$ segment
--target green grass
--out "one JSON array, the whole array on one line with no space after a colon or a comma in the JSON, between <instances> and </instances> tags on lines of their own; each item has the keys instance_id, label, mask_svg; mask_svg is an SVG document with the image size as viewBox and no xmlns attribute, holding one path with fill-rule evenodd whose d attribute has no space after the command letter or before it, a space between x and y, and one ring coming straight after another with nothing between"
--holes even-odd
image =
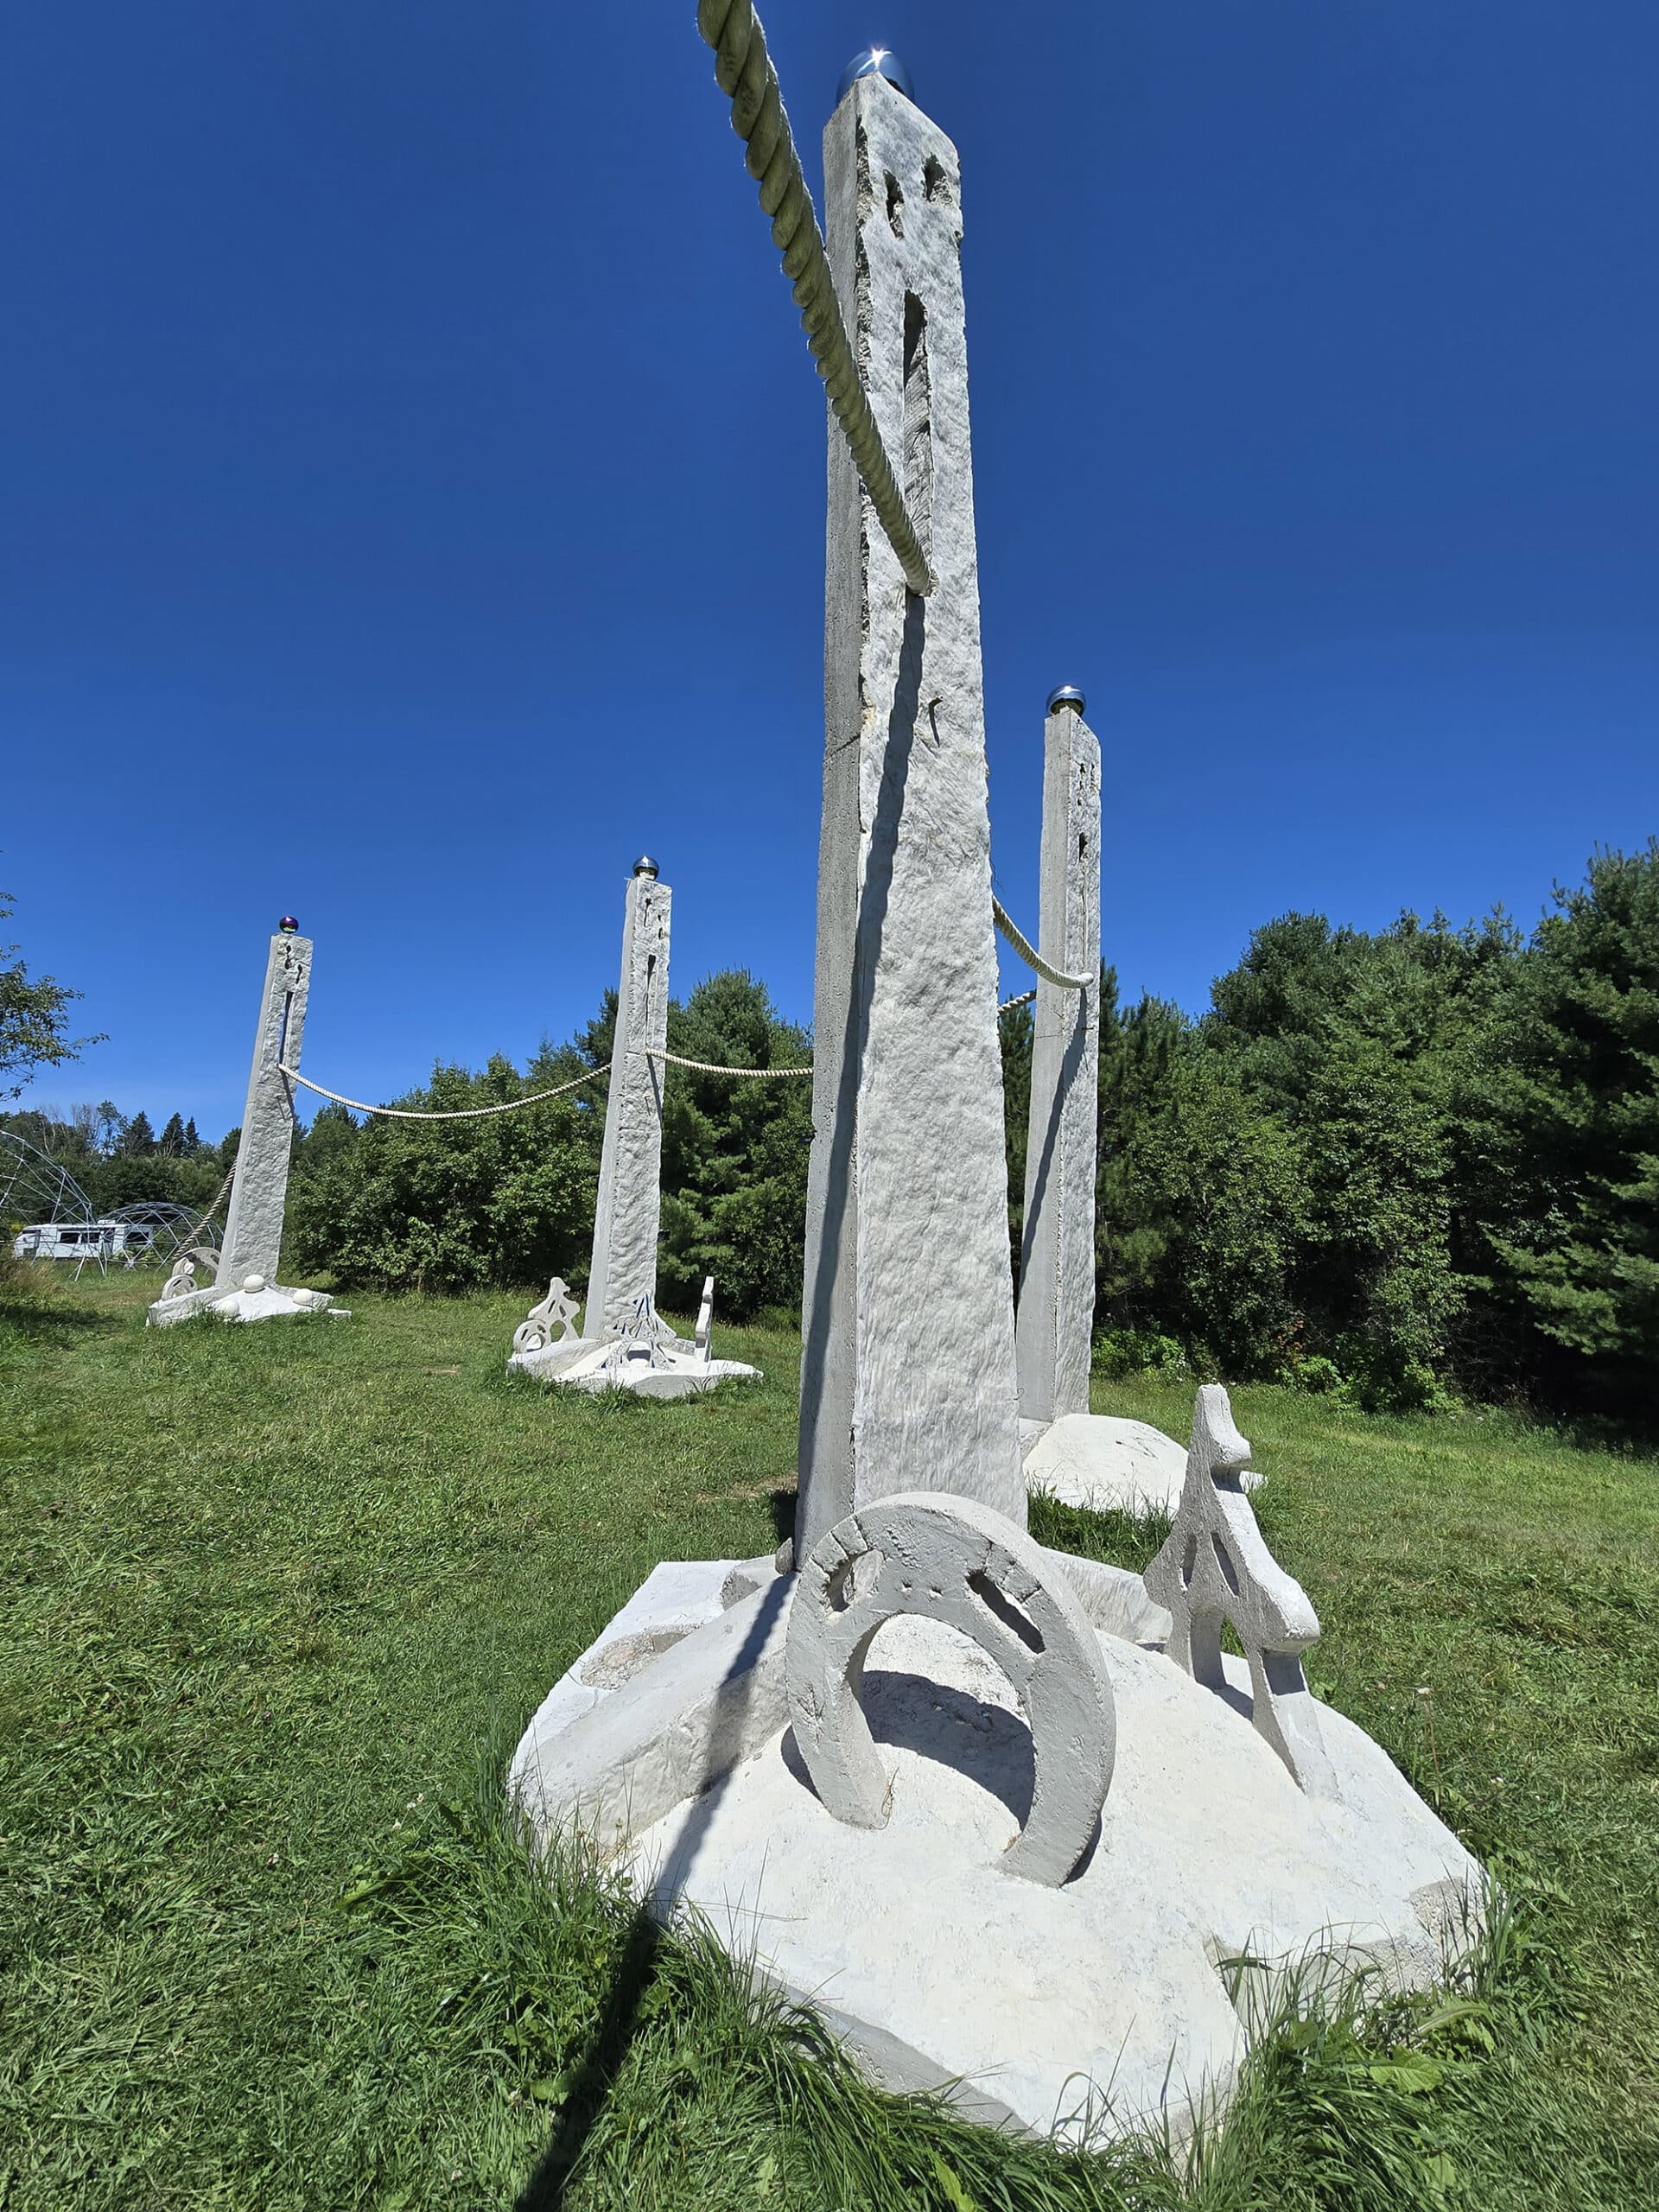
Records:
<instances>
[{"instance_id":1,"label":"green grass","mask_svg":"<svg viewBox=\"0 0 1659 2212\"><path fill-rule=\"evenodd\" d=\"M1659 1467L1484 1415L1380 1421L1275 1390L1239 1390L1234 1406L1271 1479L1257 1503L1268 1540L1313 1594L1325 1625L1313 1683L1370 1730L1507 1884L1513 1899L1461 2006L1389 2005L1363 1989L1290 2014L1265 2033L1232 2114L1190 2161L1146 2145L1074 2158L962 2126L935 2105L886 2099L861 2084L810 2022L759 1993L693 1927L659 1937L603 1878L571 1866L535 1879L499 1817L499 1763L544 1690L661 1557L758 1554L789 1524L796 1348L766 1332L723 1332L720 1346L766 1369L760 1388L678 1406L563 1399L503 1377L502 1353L522 1301L356 1301L351 1323L144 1332L139 1279L10 1297L0 1328L0 2208L505 2206L911 2208L1205 2207L1207 2212L1642 2207L1659 2197ZM1158 1529L1046 1510L1044 1538L1140 1565ZM1096 1402L1185 1433L1191 1400L1160 1385L1111 1385Z\"/></svg>"}]
</instances>

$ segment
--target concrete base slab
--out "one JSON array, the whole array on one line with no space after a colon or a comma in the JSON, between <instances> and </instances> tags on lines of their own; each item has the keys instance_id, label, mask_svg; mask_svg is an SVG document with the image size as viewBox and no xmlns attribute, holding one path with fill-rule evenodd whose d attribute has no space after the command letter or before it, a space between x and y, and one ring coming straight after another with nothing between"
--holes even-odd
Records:
<instances>
[{"instance_id":1,"label":"concrete base slab","mask_svg":"<svg viewBox=\"0 0 1659 2212\"><path fill-rule=\"evenodd\" d=\"M1129 1419L1088 1414L1065 1415L1044 1427L1025 1449L1023 1465L1027 1489L1085 1510L1173 1516L1179 1504L1186 1465L1186 1448L1151 1424ZM1246 1490L1255 1491L1263 1478L1249 1470L1242 1478Z\"/></svg>"},{"instance_id":2,"label":"concrete base slab","mask_svg":"<svg viewBox=\"0 0 1659 2212\"><path fill-rule=\"evenodd\" d=\"M772 1559L673 1561L661 1563L555 1685L535 1715L524 1743L550 1739L634 1678L653 1659L748 1596L776 1573Z\"/></svg>"},{"instance_id":3,"label":"concrete base slab","mask_svg":"<svg viewBox=\"0 0 1659 2212\"><path fill-rule=\"evenodd\" d=\"M532 1826L544 1836L575 1823L625 1866L660 1916L690 1903L769 1978L823 2011L872 2078L899 2090L962 2084L956 2093L973 2116L1074 2140L1149 2116L1184 2133L1195 2107L1228 2094L1246 2041L1223 1964L1246 1956L1281 1967L1314 1950L1374 1961L1396 1986L1432 1983L1465 1940L1478 1908L1482 1872L1365 1733L1329 1707L1319 1712L1340 1798L1306 1798L1250 1722L1247 1670L1230 1658L1227 1696L1203 1688L1155 1649L1100 1635L1116 1703L1117 1764L1095 1844L1070 1882L1051 1890L1002 1871L1032 1799L1032 1742L1007 1682L975 1645L935 1622L899 1618L880 1630L868 1659L865 1708L891 1783L887 1825L872 1832L839 1824L819 1802L784 1719L782 1656L793 1581L764 1560L677 1563L658 1569L544 1700L516 1754L511 1784Z\"/></svg>"},{"instance_id":4,"label":"concrete base slab","mask_svg":"<svg viewBox=\"0 0 1659 2212\"><path fill-rule=\"evenodd\" d=\"M147 1310L147 1325L163 1328L203 1313L240 1324L286 1317L308 1317L327 1313L333 1318L350 1318L349 1310L334 1306L329 1293L269 1284L256 1290L240 1289L222 1293L217 1286L209 1286L178 1297L155 1300Z\"/></svg>"},{"instance_id":5,"label":"concrete base slab","mask_svg":"<svg viewBox=\"0 0 1659 2212\"><path fill-rule=\"evenodd\" d=\"M611 1337L606 1339L573 1338L509 1357L506 1370L537 1375L561 1385L594 1394L622 1388L649 1397L676 1399L702 1394L724 1380L760 1380L760 1371L741 1362L704 1357L692 1344L674 1338L637 1347Z\"/></svg>"}]
</instances>

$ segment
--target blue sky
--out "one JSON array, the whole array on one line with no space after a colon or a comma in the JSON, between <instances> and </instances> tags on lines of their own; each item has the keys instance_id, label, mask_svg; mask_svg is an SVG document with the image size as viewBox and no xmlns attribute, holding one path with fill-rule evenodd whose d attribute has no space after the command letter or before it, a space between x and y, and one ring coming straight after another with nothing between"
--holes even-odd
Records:
<instances>
[{"instance_id":1,"label":"blue sky","mask_svg":"<svg viewBox=\"0 0 1659 2212\"><path fill-rule=\"evenodd\" d=\"M823 402L687 0L581 12L507 0L62 0L10 16L0 97L8 342L0 367L6 523L0 535L0 868L28 959L84 989L80 1024L110 1038L35 1094L190 1113L213 1135L238 1118L267 932L285 909L317 940L307 1069L359 1096L391 1096L444 1059L525 1053L586 1018L615 971L623 878L645 848L676 888L674 983L748 964L794 1017L810 1016L822 689ZM1378 926L1405 906L1467 918L1502 901L1529 924L1598 842L1632 846L1659 828L1659 9L1631 0L1037 0L1014 11L971 0L776 0L762 12L810 173L841 66L872 38L894 46L961 151L995 862L1004 899L1033 920L1042 699L1056 682L1081 683L1105 750L1104 940L1126 983L1198 1007L1255 925L1292 906Z\"/></svg>"}]
</instances>

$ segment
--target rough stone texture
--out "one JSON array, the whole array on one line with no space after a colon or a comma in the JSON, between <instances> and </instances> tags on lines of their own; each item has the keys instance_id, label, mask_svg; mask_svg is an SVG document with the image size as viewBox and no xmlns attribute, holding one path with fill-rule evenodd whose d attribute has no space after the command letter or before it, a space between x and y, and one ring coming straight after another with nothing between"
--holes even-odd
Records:
<instances>
[{"instance_id":1,"label":"rough stone texture","mask_svg":"<svg viewBox=\"0 0 1659 2212\"><path fill-rule=\"evenodd\" d=\"M1063 1416L1044 1429L1027 1450L1023 1465L1027 1489L1088 1510L1176 1514L1186 1480L1187 1452L1177 1441L1147 1422L1078 1413ZM1255 1490L1263 1479L1259 1471L1245 1471L1240 1478L1246 1490Z\"/></svg>"},{"instance_id":2,"label":"rough stone texture","mask_svg":"<svg viewBox=\"0 0 1659 2212\"><path fill-rule=\"evenodd\" d=\"M1306 1686L1300 1655L1319 1637L1318 1618L1301 1586L1277 1565L1265 1544L1240 1481L1251 1447L1235 1426L1226 1390L1220 1385L1205 1385L1198 1392L1184 1492L1169 1537L1145 1573L1147 1593L1172 1612L1169 1657L1202 1684L1224 1698L1231 1695L1219 1639L1224 1621L1231 1622L1249 1662L1253 1725L1305 1790L1319 1797L1335 1795L1338 1784L1321 1734L1318 1707Z\"/></svg>"},{"instance_id":3,"label":"rough stone texture","mask_svg":"<svg viewBox=\"0 0 1659 2212\"><path fill-rule=\"evenodd\" d=\"M826 616L826 742L819 865L813 1106L805 1261L798 1541L805 1550L855 1507L893 1491L940 1490L978 1499L1023 1526L1005 1192L1006 1179L960 242L959 167L955 149L938 127L880 77L858 79L835 111L823 137L829 256L871 404L938 581L928 600L910 594L833 420L830 423Z\"/></svg>"},{"instance_id":4,"label":"rough stone texture","mask_svg":"<svg viewBox=\"0 0 1659 2212\"><path fill-rule=\"evenodd\" d=\"M1048 1419L1088 1413L1095 1294L1094 1244L1099 1015L1099 989L1067 990L1039 977L1037 983L1016 1338L1020 1412L1025 1418ZM1046 718L1038 948L1046 959L1064 972L1096 977L1099 962L1101 810L1099 744L1080 713L1064 706Z\"/></svg>"},{"instance_id":5,"label":"rough stone texture","mask_svg":"<svg viewBox=\"0 0 1659 2212\"><path fill-rule=\"evenodd\" d=\"M785 1722L785 1650L791 1578L776 1577L648 1659L620 1693L596 1697L590 1709L570 1719L557 1685L520 1739L509 1775L509 1791L534 1832L547 1839L575 1826L608 1856L683 1799L698 1797L760 1745ZM603 1680L582 1687L603 1692Z\"/></svg>"},{"instance_id":6,"label":"rough stone texture","mask_svg":"<svg viewBox=\"0 0 1659 2212\"><path fill-rule=\"evenodd\" d=\"M216 1281L228 1293L253 1272L273 1281L277 1274L294 1124L293 1086L281 1072L280 1063L299 1066L313 949L311 941L293 933L276 932L271 938L237 1160Z\"/></svg>"},{"instance_id":7,"label":"rough stone texture","mask_svg":"<svg viewBox=\"0 0 1659 2212\"><path fill-rule=\"evenodd\" d=\"M865 1669L864 1710L892 1777L892 1817L878 1830L840 1823L808 1785L791 1731L779 1731L747 1762L677 1803L639 1838L629 1863L659 1913L684 1898L705 1912L737 1955L826 2011L874 2077L896 2088L929 2088L961 2075L970 2110L1046 2133L1077 2133L1079 2113L1110 2084L1117 2124L1139 2113L1165 2117L1181 2133L1192 2105L1229 2087L1244 2039L1217 1961L1247 1954L1276 1961L1331 1945L1376 1961L1400 1986L1433 1981L1480 1870L1366 1735L1336 1713L1322 1714L1341 1785L1340 1802L1309 1800L1237 1713L1157 1654L1103 1638L1117 1704L1118 1758L1096 1849L1062 1889L1008 1879L1000 1869L1032 1797L1032 1743L1001 1671L941 1624L903 1618L880 1632ZM1232 1661L1234 1697L1244 1702L1244 1669Z\"/></svg>"},{"instance_id":8,"label":"rough stone texture","mask_svg":"<svg viewBox=\"0 0 1659 2212\"><path fill-rule=\"evenodd\" d=\"M977 1644L1013 1686L1031 1733L1033 1777L1032 1799L1023 1830L1001 1859L1003 1871L1056 1887L1065 1880L1087 1849L1110 1783L1116 1738L1111 1686L1090 1619L1056 1561L1005 1517L978 1503L918 1492L875 1500L827 1533L804 1560L791 1615L787 1646L787 1695L796 1744L820 1797L839 1820L863 1828L884 1827L890 1811L888 1777L874 1748L861 1703L866 1655L879 1630L902 1614L940 1621Z\"/></svg>"},{"instance_id":9,"label":"rough stone texture","mask_svg":"<svg viewBox=\"0 0 1659 2212\"><path fill-rule=\"evenodd\" d=\"M671 894L669 886L648 874L634 874L627 884L617 1016L596 1203L595 1224L583 1328L583 1336L600 1340L627 1328L639 1297L654 1298L659 1221L664 1063L645 1053L665 1047Z\"/></svg>"},{"instance_id":10,"label":"rough stone texture","mask_svg":"<svg viewBox=\"0 0 1659 2212\"><path fill-rule=\"evenodd\" d=\"M656 1567L628 1602L561 1676L538 1709L519 1749L518 1760L534 1762L533 1739L549 1743L574 1720L629 1683L650 1661L696 1629L720 1618L733 1601L724 1593L735 1577L753 1573L734 1596L748 1596L771 1580L771 1563L718 1560L665 1562Z\"/></svg>"}]
</instances>

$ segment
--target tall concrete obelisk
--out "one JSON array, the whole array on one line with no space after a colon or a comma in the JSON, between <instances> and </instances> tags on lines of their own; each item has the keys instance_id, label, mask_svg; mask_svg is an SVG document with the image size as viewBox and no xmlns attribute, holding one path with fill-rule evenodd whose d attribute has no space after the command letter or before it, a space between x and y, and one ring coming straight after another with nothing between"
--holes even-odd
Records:
<instances>
[{"instance_id":1,"label":"tall concrete obelisk","mask_svg":"<svg viewBox=\"0 0 1659 2212\"><path fill-rule=\"evenodd\" d=\"M286 917L271 940L225 1234L215 1278L216 1286L228 1292L238 1288L250 1274L258 1274L272 1283L277 1275L295 1122L293 1087L281 1068L299 1065L313 949L291 917Z\"/></svg>"},{"instance_id":2,"label":"tall concrete obelisk","mask_svg":"<svg viewBox=\"0 0 1659 2212\"><path fill-rule=\"evenodd\" d=\"M860 1502L920 1488L977 1498L1023 1525L991 887L978 596L962 282L959 162L950 140L883 76L864 75L846 90L823 135L828 255L870 403L937 579L930 597L912 594L863 491L839 427L830 422L826 610L826 737L818 892L813 1144L809 1177L797 1547L802 1553Z\"/></svg>"},{"instance_id":3,"label":"tall concrete obelisk","mask_svg":"<svg viewBox=\"0 0 1659 2212\"><path fill-rule=\"evenodd\" d=\"M1048 1421L1065 1414L1087 1413L1095 1291L1094 1236L1100 993L1093 982L1084 990L1064 988L1039 976L1036 998L1016 1344L1021 1417ZM1065 686L1051 696L1045 728L1039 950L1060 972L1095 978L1098 974L1100 884L1100 748L1084 720L1083 695Z\"/></svg>"},{"instance_id":4,"label":"tall concrete obelisk","mask_svg":"<svg viewBox=\"0 0 1659 2212\"><path fill-rule=\"evenodd\" d=\"M659 1223L664 1064L649 1054L665 1047L671 892L658 878L656 861L642 855L627 884L618 1001L583 1332L591 1339L618 1333L632 1321L639 1298L655 1296Z\"/></svg>"}]
</instances>

